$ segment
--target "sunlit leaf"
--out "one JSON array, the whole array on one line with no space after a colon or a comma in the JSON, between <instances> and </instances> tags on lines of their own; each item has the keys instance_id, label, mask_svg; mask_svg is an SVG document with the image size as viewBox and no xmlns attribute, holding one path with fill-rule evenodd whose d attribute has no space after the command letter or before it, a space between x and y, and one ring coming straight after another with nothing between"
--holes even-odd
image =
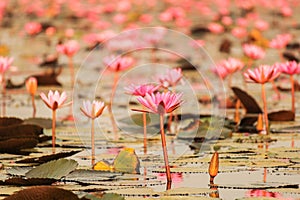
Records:
<instances>
[{"instance_id":1,"label":"sunlit leaf","mask_svg":"<svg viewBox=\"0 0 300 200\"><path fill-rule=\"evenodd\" d=\"M77 162L73 160L63 159L58 159L60 160L51 161L49 162L36 167L25 174L27 178L48 178L59 179L67 175L71 172L75 170L78 165L78 163Z\"/></svg>"},{"instance_id":2,"label":"sunlit leaf","mask_svg":"<svg viewBox=\"0 0 300 200\"><path fill-rule=\"evenodd\" d=\"M130 148L125 148L124 150L120 151L116 158L115 159L113 165L115 170L119 172L130 173L134 173L132 174L139 173L140 173L140 164L139 159L135 153L134 149Z\"/></svg>"}]
</instances>

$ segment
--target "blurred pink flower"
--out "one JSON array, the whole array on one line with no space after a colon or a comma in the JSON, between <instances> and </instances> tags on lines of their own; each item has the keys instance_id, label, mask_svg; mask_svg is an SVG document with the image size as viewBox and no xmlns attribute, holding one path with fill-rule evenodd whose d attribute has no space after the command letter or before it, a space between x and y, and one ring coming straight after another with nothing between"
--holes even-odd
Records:
<instances>
[{"instance_id":1,"label":"blurred pink flower","mask_svg":"<svg viewBox=\"0 0 300 200\"><path fill-rule=\"evenodd\" d=\"M264 84L268 82L273 80L279 76L280 72L277 67L266 65L260 65L260 66L252 70L250 69L247 70L244 74L245 77L247 82L251 82L255 83Z\"/></svg>"},{"instance_id":2,"label":"blurred pink flower","mask_svg":"<svg viewBox=\"0 0 300 200\"><path fill-rule=\"evenodd\" d=\"M183 74L182 73L182 69L180 68L175 68L173 69L168 69L166 73L167 74L160 75L156 77L156 79L161 86L165 88L172 87L176 86L180 81L182 81Z\"/></svg>"},{"instance_id":3,"label":"blurred pink flower","mask_svg":"<svg viewBox=\"0 0 300 200\"><path fill-rule=\"evenodd\" d=\"M212 68L212 72L216 74L218 76L223 80L229 75L229 73L227 69L224 65L220 64L217 65Z\"/></svg>"},{"instance_id":4,"label":"blurred pink flower","mask_svg":"<svg viewBox=\"0 0 300 200\"><path fill-rule=\"evenodd\" d=\"M219 34L224 32L224 27L221 25L217 23L211 22L213 23L209 23L208 26L209 31L216 34Z\"/></svg>"},{"instance_id":5,"label":"blurred pink flower","mask_svg":"<svg viewBox=\"0 0 300 200\"><path fill-rule=\"evenodd\" d=\"M70 38L72 38L73 37L75 32L74 30L75 29L70 28L66 29L64 33L65 37Z\"/></svg>"},{"instance_id":6,"label":"blurred pink flower","mask_svg":"<svg viewBox=\"0 0 300 200\"><path fill-rule=\"evenodd\" d=\"M122 0L124 1L119 1L116 6L117 6L117 10L120 12L126 12L130 10L132 6L131 7L131 2L126 0Z\"/></svg>"},{"instance_id":7,"label":"blurred pink flower","mask_svg":"<svg viewBox=\"0 0 300 200\"><path fill-rule=\"evenodd\" d=\"M71 57L76 53L79 51L80 47L78 42L74 40L70 40L66 42L67 43L57 45L56 48L57 52L62 53L60 54L65 54L66 56Z\"/></svg>"},{"instance_id":8,"label":"blurred pink flower","mask_svg":"<svg viewBox=\"0 0 300 200\"><path fill-rule=\"evenodd\" d=\"M248 34L246 29L241 27L237 27L233 28L231 32L233 36L234 36L241 39L242 38L246 37L247 35Z\"/></svg>"},{"instance_id":9,"label":"blurred pink flower","mask_svg":"<svg viewBox=\"0 0 300 200\"><path fill-rule=\"evenodd\" d=\"M108 67L108 70L114 71L116 72L125 70L133 66L134 62L134 59L131 57L127 56L121 57L117 57L113 55L112 56L106 57L103 60L104 64Z\"/></svg>"},{"instance_id":10,"label":"blurred pink flower","mask_svg":"<svg viewBox=\"0 0 300 200\"><path fill-rule=\"evenodd\" d=\"M223 24L227 26L228 26L232 25L233 21L231 17L227 16L223 16L221 20L222 24Z\"/></svg>"},{"instance_id":11,"label":"blurred pink flower","mask_svg":"<svg viewBox=\"0 0 300 200\"><path fill-rule=\"evenodd\" d=\"M261 47L251 44L244 44L243 46L243 50L246 56L250 58L255 60L263 58L265 56L265 52Z\"/></svg>"},{"instance_id":12,"label":"blurred pink flower","mask_svg":"<svg viewBox=\"0 0 300 200\"><path fill-rule=\"evenodd\" d=\"M48 27L45 31L46 35L50 37L54 35L56 32L56 28L52 26Z\"/></svg>"},{"instance_id":13,"label":"blurred pink flower","mask_svg":"<svg viewBox=\"0 0 300 200\"><path fill-rule=\"evenodd\" d=\"M168 22L172 20L173 20L173 16L172 13L165 11L166 12L162 12L159 16L160 21L164 22Z\"/></svg>"},{"instance_id":14,"label":"blurred pink flower","mask_svg":"<svg viewBox=\"0 0 300 200\"><path fill-rule=\"evenodd\" d=\"M48 93L48 96L45 95L45 93L41 93L40 96L41 98L44 102L50 109L55 110L62 107L66 105L67 104L64 104L67 98L66 92L62 92L60 95L58 91L53 92L51 89Z\"/></svg>"},{"instance_id":15,"label":"blurred pink flower","mask_svg":"<svg viewBox=\"0 0 300 200\"><path fill-rule=\"evenodd\" d=\"M282 15L282 16L287 17L289 17L293 15L293 12L291 8L287 6L285 6L281 8L280 11Z\"/></svg>"},{"instance_id":16,"label":"blurred pink flower","mask_svg":"<svg viewBox=\"0 0 300 200\"><path fill-rule=\"evenodd\" d=\"M96 101L95 100L92 102L88 100L87 101L83 101L83 105L80 109L84 115L92 119L94 119L100 116L102 113L105 107L105 106L104 102Z\"/></svg>"},{"instance_id":17,"label":"blurred pink flower","mask_svg":"<svg viewBox=\"0 0 300 200\"><path fill-rule=\"evenodd\" d=\"M41 24L37 22L30 22L26 23L24 28L27 34L31 35L35 35L41 32L42 28Z\"/></svg>"},{"instance_id":18,"label":"blurred pink flower","mask_svg":"<svg viewBox=\"0 0 300 200\"><path fill-rule=\"evenodd\" d=\"M257 20L255 23L255 28L256 28L261 31L265 31L265 30L269 29L269 25L268 22L267 22L263 20Z\"/></svg>"},{"instance_id":19,"label":"blurred pink flower","mask_svg":"<svg viewBox=\"0 0 300 200\"><path fill-rule=\"evenodd\" d=\"M10 68L12 63L14 59L11 57L6 57L0 56L0 74L2 75Z\"/></svg>"},{"instance_id":20,"label":"blurred pink flower","mask_svg":"<svg viewBox=\"0 0 300 200\"><path fill-rule=\"evenodd\" d=\"M139 17L139 21L146 24L152 23L150 22L153 20L153 16L149 14L143 14Z\"/></svg>"},{"instance_id":21,"label":"blurred pink flower","mask_svg":"<svg viewBox=\"0 0 300 200\"><path fill-rule=\"evenodd\" d=\"M183 102L181 98L182 98L182 94L172 93L168 91L169 92L163 93L158 92L156 93L148 94L148 93L143 97L139 96L137 99L142 105L149 109L148 111L144 110L138 110L136 111L147 112L156 113L162 115L160 114L170 113L172 112L179 107L180 107Z\"/></svg>"},{"instance_id":22,"label":"blurred pink flower","mask_svg":"<svg viewBox=\"0 0 300 200\"><path fill-rule=\"evenodd\" d=\"M147 84L139 85L131 84L131 85L125 88L126 92L126 93L136 96L140 96L144 97L147 93L150 94L156 92L159 88L161 86L156 86L151 84Z\"/></svg>"},{"instance_id":23,"label":"blurred pink flower","mask_svg":"<svg viewBox=\"0 0 300 200\"><path fill-rule=\"evenodd\" d=\"M248 24L248 20L244 18L238 18L236 23L237 23L238 26L242 27L246 27Z\"/></svg>"},{"instance_id":24,"label":"blurred pink flower","mask_svg":"<svg viewBox=\"0 0 300 200\"><path fill-rule=\"evenodd\" d=\"M291 34L285 33L287 34L280 34L275 37L275 38L270 41L269 46L272 48L280 49L286 47L286 45L290 42L292 38Z\"/></svg>"},{"instance_id":25,"label":"blurred pink flower","mask_svg":"<svg viewBox=\"0 0 300 200\"><path fill-rule=\"evenodd\" d=\"M300 64L295 61L289 61L285 63L281 63L277 65L279 69L279 71L285 74L292 75L296 74L300 74Z\"/></svg>"},{"instance_id":26,"label":"blurred pink flower","mask_svg":"<svg viewBox=\"0 0 300 200\"><path fill-rule=\"evenodd\" d=\"M221 62L221 65L223 65L229 73L233 73L237 71L242 69L244 67L244 63L241 61L235 58L228 58L228 59Z\"/></svg>"},{"instance_id":27,"label":"blurred pink flower","mask_svg":"<svg viewBox=\"0 0 300 200\"><path fill-rule=\"evenodd\" d=\"M121 24L125 22L126 20L127 22L127 16L123 14L118 14L113 17L113 22L118 23L116 24Z\"/></svg>"}]
</instances>

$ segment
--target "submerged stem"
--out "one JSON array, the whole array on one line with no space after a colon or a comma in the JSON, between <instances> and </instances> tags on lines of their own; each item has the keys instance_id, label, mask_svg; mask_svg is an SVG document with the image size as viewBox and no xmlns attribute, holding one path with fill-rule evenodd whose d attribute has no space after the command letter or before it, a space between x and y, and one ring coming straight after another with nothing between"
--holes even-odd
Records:
<instances>
[{"instance_id":1,"label":"submerged stem","mask_svg":"<svg viewBox=\"0 0 300 200\"><path fill-rule=\"evenodd\" d=\"M170 169L168 158L166 143L166 140L164 128L164 114L160 114L160 126L161 136L163 152L165 164L166 173L167 181L167 190L171 189L171 185L172 181Z\"/></svg>"}]
</instances>

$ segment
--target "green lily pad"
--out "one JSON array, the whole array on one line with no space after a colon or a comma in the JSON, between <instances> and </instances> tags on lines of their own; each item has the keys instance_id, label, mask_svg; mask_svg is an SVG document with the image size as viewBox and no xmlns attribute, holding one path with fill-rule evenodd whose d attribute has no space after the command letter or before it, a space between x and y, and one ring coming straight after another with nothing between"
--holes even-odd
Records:
<instances>
[{"instance_id":1,"label":"green lily pad","mask_svg":"<svg viewBox=\"0 0 300 200\"><path fill-rule=\"evenodd\" d=\"M69 174L71 172L75 170L78 165L78 163L77 162L73 160L63 159L58 159L60 160L51 161L49 162L36 167L28 172L24 175L28 178L45 178L60 179L65 176Z\"/></svg>"}]
</instances>

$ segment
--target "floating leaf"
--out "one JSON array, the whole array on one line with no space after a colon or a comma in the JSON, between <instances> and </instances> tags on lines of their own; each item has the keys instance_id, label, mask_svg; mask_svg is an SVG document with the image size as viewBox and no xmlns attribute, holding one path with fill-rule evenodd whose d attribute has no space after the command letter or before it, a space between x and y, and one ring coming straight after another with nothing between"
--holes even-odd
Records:
<instances>
[{"instance_id":1,"label":"floating leaf","mask_svg":"<svg viewBox=\"0 0 300 200\"><path fill-rule=\"evenodd\" d=\"M45 155L39 157L27 158L21 160L17 160L16 163L40 163L40 164L54 160L71 156L76 154L82 151L80 150L72 150L74 151L65 152L61 152L53 154Z\"/></svg>"},{"instance_id":2,"label":"floating leaf","mask_svg":"<svg viewBox=\"0 0 300 200\"><path fill-rule=\"evenodd\" d=\"M116 158L115 159L113 165L115 170L119 172L138 174L140 173L140 163L138 158L133 148L125 148L124 150L120 151Z\"/></svg>"},{"instance_id":3,"label":"floating leaf","mask_svg":"<svg viewBox=\"0 0 300 200\"><path fill-rule=\"evenodd\" d=\"M92 170L76 170L72 172L65 177L65 180L70 181L105 181L110 180L118 176L119 176L123 175L120 173L108 172Z\"/></svg>"},{"instance_id":4,"label":"floating leaf","mask_svg":"<svg viewBox=\"0 0 300 200\"><path fill-rule=\"evenodd\" d=\"M26 173L26 177L29 178L47 178L60 179L65 176L69 174L71 172L75 170L78 165L78 163L77 162L73 160L63 159L58 159L60 160L51 161L47 163L40 165Z\"/></svg>"},{"instance_id":5,"label":"floating leaf","mask_svg":"<svg viewBox=\"0 0 300 200\"><path fill-rule=\"evenodd\" d=\"M93 167L94 170L105 171L113 171L114 169L113 164L112 166L109 162L105 161L100 161L96 163Z\"/></svg>"},{"instance_id":6,"label":"floating leaf","mask_svg":"<svg viewBox=\"0 0 300 200\"><path fill-rule=\"evenodd\" d=\"M30 124L37 125L43 128L48 129L52 128L52 121L51 119L39 118L29 118L24 120L24 124Z\"/></svg>"},{"instance_id":7,"label":"floating leaf","mask_svg":"<svg viewBox=\"0 0 300 200\"><path fill-rule=\"evenodd\" d=\"M16 193L4 199L7 200L51 200L55 199L66 200L79 200L79 199L76 195L69 191L63 189L50 186L35 186L37 187L33 187L19 191Z\"/></svg>"},{"instance_id":8,"label":"floating leaf","mask_svg":"<svg viewBox=\"0 0 300 200\"><path fill-rule=\"evenodd\" d=\"M17 125L23 123L23 120L18 118L12 117L1 117L0 120L0 127L5 127L13 125Z\"/></svg>"},{"instance_id":9,"label":"floating leaf","mask_svg":"<svg viewBox=\"0 0 300 200\"><path fill-rule=\"evenodd\" d=\"M25 178L17 177L13 177L1 182L0 183L0 184L5 185L10 185L27 186L45 185L50 185L57 181L56 179L46 178Z\"/></svg>"}]
</instances>

